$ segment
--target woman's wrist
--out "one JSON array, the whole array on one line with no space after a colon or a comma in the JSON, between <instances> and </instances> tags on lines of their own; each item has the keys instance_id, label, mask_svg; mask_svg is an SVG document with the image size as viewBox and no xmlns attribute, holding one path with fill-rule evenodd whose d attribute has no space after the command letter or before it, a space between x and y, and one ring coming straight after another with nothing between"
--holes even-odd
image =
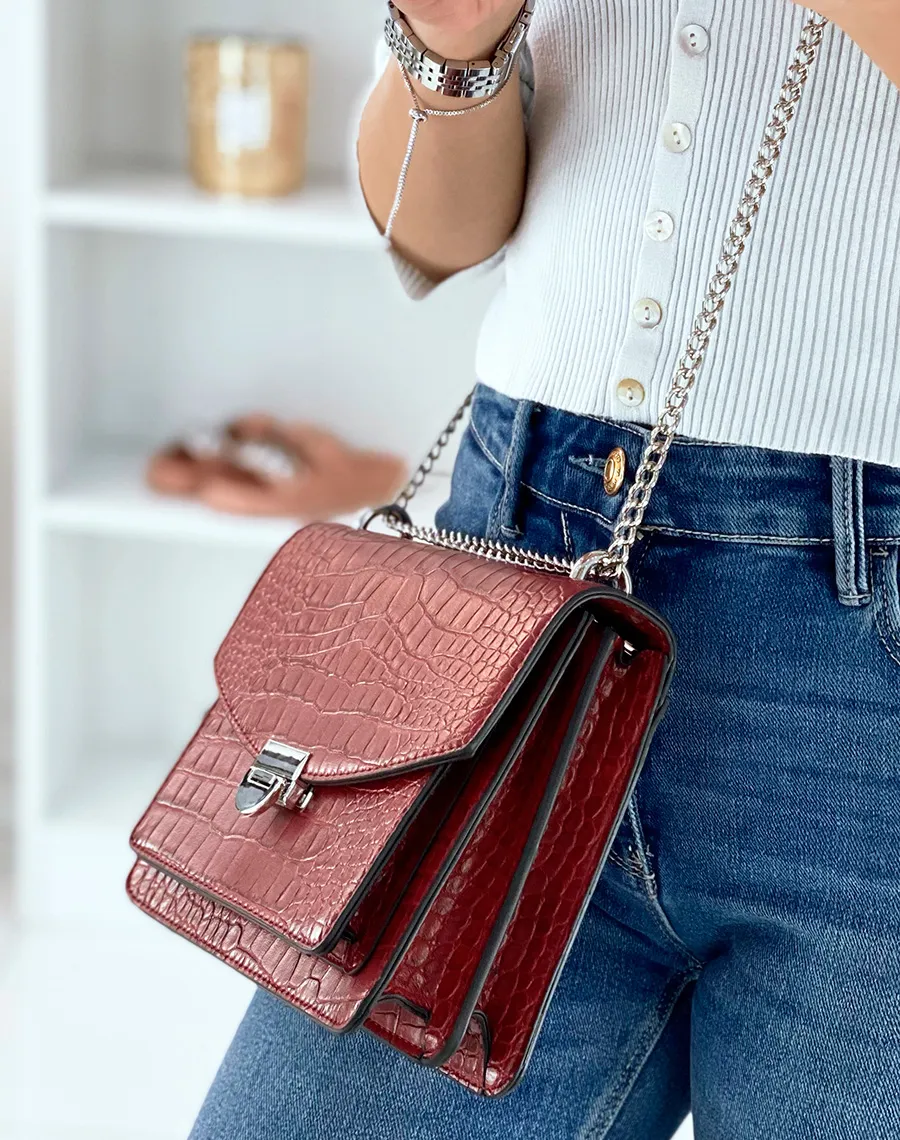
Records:
<instances>
[{"instance_id":1,"label":"woman's wrist","mask_svg":"<svg viewBox=\"0 0 900 1140\"><path fill-rule=\"evenodd\" d=\"M515 20L521 8L521 0L514 3L506 5L487 21L470 30L449 29L424 23L407 17L409 24L428 49L449 59L471 60L492 58Z\"/></svg>"}]
</instances>

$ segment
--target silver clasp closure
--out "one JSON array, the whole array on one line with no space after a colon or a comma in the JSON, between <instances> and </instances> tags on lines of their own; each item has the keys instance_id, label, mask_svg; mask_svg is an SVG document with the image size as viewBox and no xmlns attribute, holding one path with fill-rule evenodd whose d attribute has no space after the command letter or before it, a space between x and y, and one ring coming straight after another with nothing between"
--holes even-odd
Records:
<instances>
[{"instance_id":1,"label":"silver clasp closure","mask_svg":"<svg viewBox=\"0 0 900 1140\"><path fill-rule=\"evenodd\" d=\"M294 748L271 739L259 754L254 765L249 769L236 793L235 806L240 814L248 816L256 815L275 805L291 810L304 811L313 799L314 789L302 781L301 777L311 757L310 752Z\"/></svg>"}]
</instances>

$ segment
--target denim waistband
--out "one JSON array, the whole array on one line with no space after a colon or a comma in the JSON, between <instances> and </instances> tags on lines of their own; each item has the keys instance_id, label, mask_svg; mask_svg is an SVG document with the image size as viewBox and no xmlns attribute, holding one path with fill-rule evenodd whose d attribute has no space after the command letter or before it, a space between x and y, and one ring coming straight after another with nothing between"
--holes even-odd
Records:
<instances>
[{"instance_id":1,"label":"denim waistband","mask_svg":"<svg viewBox=\"0 0 900 1140\"><path fill-rule=\"evenodd\" d=\"M900 470L849 459L817 456L678 438L646 515L645 530L713 540L802 545L837 542L851 560L868 545L900 544ZM474 399L471 431L487 458L509 477L513 474L533 494L563 509L579 511L609 526L614 522L649 438L650 429L591 416L584 416L512 399L480 385ZM603 482L608 455L620 447L627 458L626 480L618 494L608 494Z\"/></svg>"}]
</instances>

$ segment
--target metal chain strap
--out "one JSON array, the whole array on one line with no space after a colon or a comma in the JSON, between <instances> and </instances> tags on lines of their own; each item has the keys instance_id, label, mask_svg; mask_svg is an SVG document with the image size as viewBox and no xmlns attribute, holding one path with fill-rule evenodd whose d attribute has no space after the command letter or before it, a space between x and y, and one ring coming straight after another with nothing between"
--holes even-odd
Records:
<instances>
[{"instance_id":1,"label":"metal chain strap","mask_svg":"<svg viewBox=\"0 0 900 1140\"><path fill-rule=\"evenodd\" d=\"M408 483L398 495L394 505L404 512L419 490L427 480L465 416L473 401L474 392L471 392L436 441Z\"/></svg>"},{"instance_id":2,"label":"metal chain strap","mask_svg":"<svg viewBox=\"0 0 900 1140\"><path fill-rule=\"evenodd\" d=\"M368 516L364 526L379 516L405 537L506 562L581 577L592 576L631 585L627 568L650 502L681 423L715 329L735 279L746 246L819 51L828 19L812 12L806 22L747 181L699 313L694 322L685 351L678 363L661 417L653 431L616 524L609 549L590 553L574 564L490 541L412 524L406 508L427 479L471 405L472 393L460 408L394 504Z\"/></svg>"}]
</instances>

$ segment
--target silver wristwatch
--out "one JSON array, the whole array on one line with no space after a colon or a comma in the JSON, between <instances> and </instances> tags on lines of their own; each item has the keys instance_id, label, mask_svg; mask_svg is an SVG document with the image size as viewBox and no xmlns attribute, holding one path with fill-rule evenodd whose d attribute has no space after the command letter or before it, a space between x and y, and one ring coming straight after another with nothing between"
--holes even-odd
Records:
<instances>
[{"instance_id":1,"label":"silver wristwatch","mask_svg":"<svg viewBox=\"0 0 900 1140\"><path fill-rule=\"evenodd\" d=\"M392 2L388 4L389 12L385 27L386 40L393 54L411 77L427 89L439 94L465 99L488 98L497 94L508 81L526 39L536 0L525 0L520 11L492 59L469 61L446 59L431 51L415 34L401 11Z\"/></svg>"}]
</instances>

